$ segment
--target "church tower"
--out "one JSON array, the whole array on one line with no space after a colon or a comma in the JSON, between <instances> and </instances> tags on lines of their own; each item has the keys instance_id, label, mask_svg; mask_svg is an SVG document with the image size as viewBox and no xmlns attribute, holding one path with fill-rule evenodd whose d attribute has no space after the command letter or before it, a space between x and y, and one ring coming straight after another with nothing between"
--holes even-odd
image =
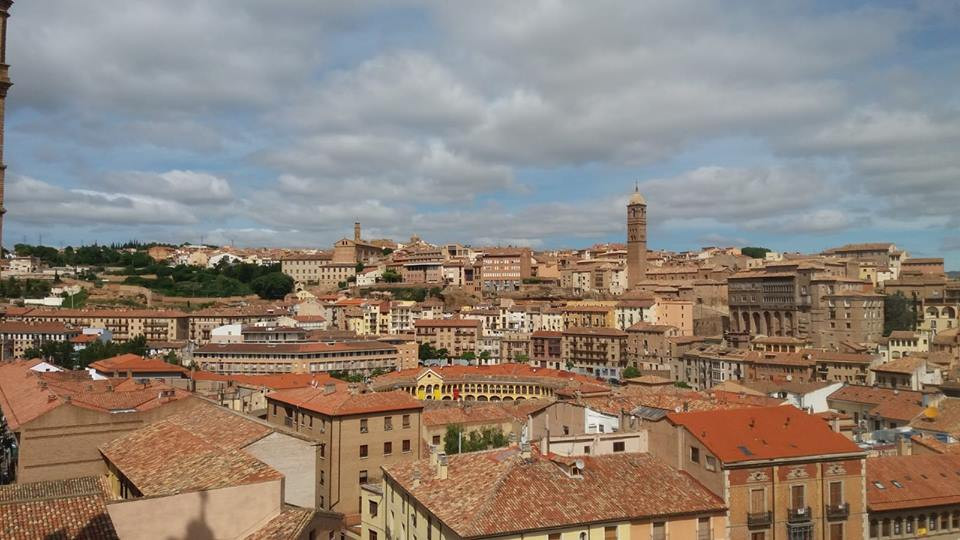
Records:
<instances>
[{"instance_id":1,"label":"church tower","mask_svg":"<svg viewBox=\"0 0 960 540\"><path fill-rule=\"evenodd\" d=\"M4 189L6 165L3 160L3 143L5 102L8 90L12 85L9 78L8 71L9 67L6 62L6 51L7 23L9 16L9 11L13 4L13 0L0 0L0 253L2 253L3 237L3 217L6 212L4 205Z\"/></svg>"},{"instance_id":2,"label":"church tower","mask_svg":"<svg viewBox=\"0 0 960 540\"><path fill-rule=\"evenodd\" d=\"M639 283L644 280L647 267L646 200L639 192L639 185L628 201L627 210L627 278L628 288L633 288Z\"/></svg>"}]
</instances>

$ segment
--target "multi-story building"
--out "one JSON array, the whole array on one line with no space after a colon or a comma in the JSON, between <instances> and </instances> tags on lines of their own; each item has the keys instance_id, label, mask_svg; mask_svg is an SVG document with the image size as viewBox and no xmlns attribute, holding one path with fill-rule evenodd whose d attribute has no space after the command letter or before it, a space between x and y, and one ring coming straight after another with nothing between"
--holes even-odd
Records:
<instances>
[{"instance_id":1,"label":"multi-story building","mask_svg":"<svg viewBox=\"0 0 960 540\"><path fill-rule=\"evenodd\" d=\"M929 337L925 334L909 331L894 331L880 341L879 353L883 362L898 359L916 353L924 353L929 351L930 346Z\"/></svg>"},{"instance_id":2,"label":"multi-story building","mask_svg":"<svg viewBox=\"0 0 960 540\"><path fill-rule=\"evenodd\" d=\"M482 264L480 270L481 289L483 293L497 294L503 292L519 290L524 280L531 277L531 260L532 256L530 248L487 248L482 250Z\"/></svg>"},{"instance_id":3,"label":"multi-story building","mask_svg":"<svg viewBox=\"0 0 960 540\"><path fill-rule=\"evenodd\" d=\"M530 359L531 349L531 334L527 333L522 333L508 332L503 334L500 340L500 350L499 357L502 362L526 362Z\"/></svg>"},{"instance_id":4,"label":"multi-story building","mask_svg":"<svg viewBox=\"0 0 960 540\"><path fill-rule=\"evenodd\" d=\"M362 240L361 227L360 222L355 222L354 227L354 235L353 239L345 238L340 239L334 244L332 258L334 263L355 265L356 263L378 259L383 252L382 246Z\"/></svg>"},{"instance_id":5,"label":"multi-story building","mask_svg":"<svg viewBox=\"0 0 960 540\"><path fill-rule=\"evenodd\" d=\"M289 428L316 441L319 451L317 482L318 486L317 508L354 516L360 513L360 487L364 484L378 482L381 478L381 470L383 466L421 459L422 445L420 441L422 404L407 393L398 391L365 392L348 385L327 384L321 386L281 390L267 395L267 421L272 424Z\"/></svg>"},{"instance_id":6,"label":"multi-story building","mask_svg":"<svg viewBox=\"0 0 960 540\"><path fill-rule=\"evenodd\" d=\"M216 307L203 309L191 312L187 315L189 328L188 336L190 340L197 344L204 344L210 341L213 329L228 325L254 325L260 323L274 322L280 317L288 314L287 310L278 307L258 305L248 305L250 306L228 308Z\"/></svg>"},{"instance_id":7,"label":"multi-story building","mask_svg":"<svg viewBox=\"0 0 960 540\"><path fill-rule=\"evenodd\" d=\"M307 284L320 284L320 279L321 269L332 262L332 255L325 253L310 254L302 253L288 255L281 260L281 271L285 274L293 278L296 283Z\"/></svg>"},{"instance_id":8,"label":"multi-story building","mask_svg":"<svg viewBox=\"0 0 960 540\"><path fill-rule=\"evenodd\" d=\"M649 454L626 452L623 441L610 454L581 456L542 455L528 445L451 456L432 454L429 459L384 467L383 482L363 488L362 540L421 538L441 540L492 538L515 540L527 538L556 540L619 539L623 540L708 539L723 537L726 526L723 500L686 475L680 473ZM474 511L464 512L465 503Z\"/></svg>"},{"instance_id":9,"label":"multi-story building","mask_svg":"<svg viewBox=\"0 0 960 540\"><path fill-rule=\"evenodd\" d=\"M193 359L200 369L223 374L294 373L316 373L332 371L343 371L368 374L376 370L395 370L401 363L396 346L380 341L344 341L331 343L323 342L286 343L211 343L195 349Z\"/></svg>"},{"instance_id":10,"label":"multi-story building","mask_svg":"<svg viewBox=\"0 0 960 540\"><path fill-rule=\"evenodd\" d=\"M188 317L186 313L176 311L154 310L72 309L59 309L55 310L34 308L24 310L12 316L8 310L8 319L17 319L30 324L53 322L63 323L76 327L103 327L111 332L113 340L123 342L143 335L147 341L179 341L187 338L188 330Z\"/></svg>"},{"instance_id":11,"label":"multi-story building","mask_svg":"<svg viewBox=\"0 0 960 540\"><path fill-rule=\"evenodd\" d=\"M899 276L902 262L907 258L907 254L891 243L862 243L860 244L849 244L839 247L826 250L822 253L828 256L860 262L867 261L874 263L878 268L891 270L895 279Z\"/></svg>"},{"instance_id":12,"label":"multi-story building","mask_svg":"<svg viewBox=\"0 0 960 540\"><path fill-rule=\"evenodd\" d=\"M602 305L576 302L574 303L568 303L563 309L564 328L616 328L616 311L614 305Z\"/></svg>"},{"instance_id":13,"label":"multi-story building","mask_svg":"<svg viewBox=\"0 0 960 540\"><path fill-rule=\"evenodd\" d=\"M845 353L815 349L806 349L802 351L811 357L816 365L815 372L817 381L840 382L851 384L866 385L869 381L870 375L869 371L871 367L879 362L879 357L868 354L850 353Z\"/></svg>"},{"instance_id":14,"label":"multi-story building","mask_svg":"<svg viewBox=\"0 0 960 540\"><path fill-rule=\"evenodd\" d=\"M867 513L864 482L866 453L842 434L835 432L822 419L789 406L773 406L668 414L665 422L650 423L650 451L674 467L689 474L712 492L723 498L728 507L728 528L724 536L733 540L817 539L832 540L861 540L865 538Z\"/></svg>"},{"instance_id":15,"label":"multi-story building","mask_svg":"<svg viewBox=\"0 0 960 540\"><path fill-rule=\"evenodd\" d=\"M866 459L866 495L869 514L869 538L889 539L894 538L957 538L960 534L960 473L960 455L920 455L888 456Z\"/></svg>"},{"instance_id":16,"label":"multi-story building","mask_svg":"<svg viewBox=\"0 0 960 540\"><path fill-rule=\"evenodd\" d=\"M652 370L669 371L671 367L671 342L668 338L680 336L679 328L667 325L658 325L641 322L626 328L627 338L627 347L626 352L628 365L644 370Z\"/></svg>"},{"instance_id":17,"label":"multi-story building","mask_svg":"<svg viewBox=\"0 0 960 540\"><path fill-rule=\"evenodd\" d=\"M859 440L871 440L870 432L906 426L927 407L936 403L938 399L934 396L915 391L856 385L846 385L827 397L828 406L833 410L852 417L855 425L855 434Z\"/></svg>"},{"instance_id":18,"label":"multi-story building","mask_svg":"<svg viewBox=\"0 0 960 540\"><path fill-rule=\"evenodd\" d=\"M697 347L690 348L678 356L674 355L678 360L674 362L672 372L676 381L684 383L697 390L706 390L727 381L736 382L745 378L752 361L751 351L730 348L717 345L705 345Z\"/></svg>"},{"instance_id":19,"label":"multi-story building","mask_svg":"<svg viewBox=\"0 0 960 540\"><path fill-rule=\"evenodd\" d=\"M461 357L468 352L478 354L478 345L483 333L482 328L482 321L471 319L419 319L414 324L414 335L418 344L428 343L436 349L445 349L453 357Z\"/></svg>"},{"instance_id":20,"label":"multi-story building","mask_svg":"<svg viewBox=\"0 0 960 540\"><path fill-rule=\"evenodd\" d=\"M627 333L613 328L580 328L574 327L565 329L562 336L562 358L563 366L579 373L606 379L620 379L622 371L627 365L626 352Z\"/></svg>"},{"instance_id":21,"label":"multi-story building","mask_svg":"<svg viewBox=\"0 0 960 540\"><path fill-rule=\"evenodd\" d=\"M655 324L674 326L679 330L680 335L689 336L694 335L694 306L692 302L687 300L671 299L658 299L654 307Z\"/></svg>"},{"instance_id":22,"label":"multi-story building","mask_svg":"<svg viewBox=\"0 0 960 540\"><path fill-rule=\"evenodd\" d=\"M55 342L60 343L68 341L72 338L81 334L81 329L60 322L30 323L15 321L0 322L0 359L5 360L16 358L23 358L26 351L32 348L38 348L45 342Z\"/></svg>"},{"instance_id":23,"label":"multi-story building","mask_svg":"<svg viewBox=\"0 0 960 540\"><path fill-rule=\"evenodd\" d=\"M656 300L653 298L646 298L642 299L625 299L618 302L615 307L616 329L625 330L636 324L645 322L653 324L656 320Z\"/></svg>"},{"instance_id":24,"label":"multi-story building","mask_svg":"<svg viewBox=\"0 0 960 540\"><path fill-rule=\"evenodd\" d=\"M531 366L555 369L563 369L562 348L562 339L563 333L559 331L536 331L531 334L530 343L530 362Z\"/></svg>"},{"instance_id":25,"label":"multi-story building","mask_svg":"<svg viewBox=\"0 0 960 540\"><path fill-rule=\"evenodd\" d=\"M901 261L901 275L930 275L941 276L945 274L944 258L908 258Z\"/></svg>"}]
</instances>

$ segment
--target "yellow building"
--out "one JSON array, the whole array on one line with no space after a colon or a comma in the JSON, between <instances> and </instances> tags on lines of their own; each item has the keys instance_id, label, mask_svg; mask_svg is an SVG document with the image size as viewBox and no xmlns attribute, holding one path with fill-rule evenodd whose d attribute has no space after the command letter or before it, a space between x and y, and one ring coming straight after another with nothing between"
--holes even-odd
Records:
<instances>
[{"instance_id":1,"label":"yellow building","mask_svg":"<svg viewBox=\"0 0 960 540\"><path fill-rule=\"evenodd\" d=\"M378 377L372 381L371 388L376 391L400 389L423 400L508 401L530 399L554 399L557 394L571 394L577 390L583 395L605 394L610 392L610 388L589 377L566 371L533 367L527 364L501 364L485 366L453 366L422 368L393 372Z\"/></svg>"},{"instance_id":2,"label":"yellow building","mask_svg":"<svg viewBox=\"0 0 960 540\"><path fill-rule=\"evenodd\" d=\"M378 485L365 485L362 490L362 540L401 539L478 539L483 538L549 540L648 540L725 538L726 524L724 501L690 477L647 454L619 452L604 455L566 456L543 456L527 445L451 456L433 453L429 459L383 467L383 481Z\"/></svg>"}]
</instances>

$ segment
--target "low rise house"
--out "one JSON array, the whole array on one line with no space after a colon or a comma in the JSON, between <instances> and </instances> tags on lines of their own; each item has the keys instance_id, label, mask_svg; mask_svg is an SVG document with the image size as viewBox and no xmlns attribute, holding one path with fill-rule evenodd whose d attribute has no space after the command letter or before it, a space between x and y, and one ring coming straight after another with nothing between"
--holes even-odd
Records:
<instances>
[{"instance_id":1,"label":"low rise house","mask_svg":"<svg viewBox=\"0 0 960 540\"><path fill-rule=\"evenodd\" d=\"M952 454L946 455L929 454L925 455L889 456L866 459L866 493L869 516L869 538L957 538L960 534L960 455Z\"/></svg>"},{"instance_id":2,"label":"low rise house","mask_svg":"<svg viewBox=\"0 0 960 540\"><path fill-rule=\"evenodd\" d=\"M872 440L874 431L889 430L905 427L927 407L937 402L942 396L914 391L854 385L846 385L827 397L828 406L839 413L851 415L856 426L855 431L858 440Z\"/></svg>"},{"instance_id":3,"label":"low rise house","mask_svg":"<svg viewBox=\"0 0 960 540\"><path fill-rule=\"evenodd\" d=\"M135 354L125 354L93 362L88 366L97 375L101 377L112 377L150 379L182 379L187 378L188 370L180 366L168 363L161 359L148 359Z\"/></svg>"},{"instance_id":4,"label":"low rise house","mask_svg":"<svg viewBox=\"0 0 960 540\"><path fill-rule=\"evenodd\" d=\"M926 356L907 356L871 367L875 384L879 386L897 389L904 389L917 391L923 389L925 385L936 385L942 382L940 370L934 367L928 367Z\"/></svg>"},{"instance_id":5,"label":"low rise house","mask_svg":"<svg viewBox=\"0 0 960 540\"><path fill-rule=\"evenodd\" d=\"M107 502L113 499L105 476L85 476L76 478L7 485L0 485L0 537L17 540L72 538L88 540L118 540L119 536L107 512Z\"/></svg>"}]
</instances>

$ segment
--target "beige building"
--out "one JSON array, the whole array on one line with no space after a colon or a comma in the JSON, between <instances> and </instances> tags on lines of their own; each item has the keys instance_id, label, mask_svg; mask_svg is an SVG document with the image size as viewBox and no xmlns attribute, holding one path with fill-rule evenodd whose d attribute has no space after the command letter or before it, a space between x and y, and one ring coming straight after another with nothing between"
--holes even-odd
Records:
<instances>
[{"instance_id":1,"label":"beige building","mask_svg":"<svg viewBox=\"0 0 960 540\"><path fill-rule=\"evenodd\" d=\"M568 328L563 332L562 341L562 360L564 367L579 373L605 379L620 379L622 370L627 366L626 348L627 333L613 328Z\"/></svg>"},{"instance_id":2,"label":"beige building","mask_svg":"<svg viewBox=\"0 0 960 540\"><path fill-rule=\"evenodd\" d=\"M16 321L5 321L0 323L0 350L2 350L2 360L9 360L15 358L24 358L24 353L30 348L38 348L45 342L65 342L81 333L80 329L58 322L36 323L32 324Z\"/></svg>"},{"instance_id":3,"label":"beige building","mask_svg":"<svg viewBox=\"0 0 960 540\"><path fill-rule=\"evenodd\" d=\"M405 392L394 391L380 392L363 392L353 386L329 384L322 386L283 390L268 395L267 419L269 423L291 429L312 439L318 446L317 482L318 486L317 508L346 514L348 520L360 513L360 487L365 484L379 482L382 476L381 467L420 459L422 448L420 441L422 404Z\"/></svg>"},{"instance_id":4,"label":"beige building","mask_svg":"<svg viewBox=\"0 0 960 540\"><path fill-rule=\"evenodd\" d=\"M414 324L414 335L418 344L428 343L436 349L446 349L451 357L461 357L468 352L477 354L479 342L482 336L482 321L471 319L419 319Z\"/></svg>"},{"instance_id":5,"label":"beige building","mask_svg":"<svg viewBox=\"0 0 960 540\"><path fill-rule=\"evenodd\" d=\"M654 308L656 320L656 324L672 326L678 329L681 335L686 336L690 336L694 335L694 307L692 302L684 300L678 300L658 299Z\"/></svg>"},{"instance_id":6,"label":"beige building","mask_svg":"<svg viewBox=\"0 0 960 540\"><path fill-rule=\"evenodd\" d=\"M478 539L485 538L547 540L626 540L707 539L723 537L726 525L724 501L690 478L646 453L626 453L622 447L607 455L572 456L542 455L527 446L448 456L432 454L430 459L384 467L383 481L379 485L365 486L363 493L362 539L417 538L443 540Z\"/></svg>"},{"instance_id":7,"label":"beige building","mask_svg":"<svg viewBox=\"0 0 960 540\"><path fill-rule=\"evenodd\" d=\"M124 342L139 336L144 336L149 341L178 341L186 339L188 331L188 316L184 312L157 310L64 309L54 310L34 308L12 313L8 310L7 319L19 320L31 324L57 322L80 328L105 328L111 332L113 341Z\"/></svg>"},{"instance_id":8,"label":"beige building","mask_svg":"<svg viewBox=\"0 0 960 540\"><path fill-rule=\"evenodd\" d=\"M499 293L519 290L524 280L532 277L531 268L532 254L530 248L484 248L482 252L480 275L481 289L484 294L499 294Z\"/></svg>"},{"instance_id":9,"label":"beige building","mask_svg":"<svg viewBox=\"0 0 960 540\"><path fill-rule=\"evenodd\" d=\"M674 326L664 325L657 325L641 322L626 329L627 336L626 355L627 365L635 367L641 370L648 370L671 371L672 351L670 338L680 336L680 330Z\"/></svg>"},{"instance_id":10,"label":"beige building","mask_svg":"<svg viewBox=\"0 0 960 540\"><path fill-rule=\"evenodd\" d=\"M397 347L381 341L340 341L335 342L273 343L210 343L194 350L194 362L200 369L222 374L310 373L337 371L368 374L375 370L392 370L402 364Z\"/></svg>"},{"instance_id":11,"label":"beige building","mask_svg":"<svg viewBox=\"0 0 960 540\"><path fill-rule=\"evenodd\" d=\"M362 240L361 227L359 222L354 223L354 236L352 240L348 238L344 238L338 241L334 245L332 258L334 263L354 265L359 262L363 262L378 259L383 252L383 248L379 245Z\"/></svg>"}]
</instances>

